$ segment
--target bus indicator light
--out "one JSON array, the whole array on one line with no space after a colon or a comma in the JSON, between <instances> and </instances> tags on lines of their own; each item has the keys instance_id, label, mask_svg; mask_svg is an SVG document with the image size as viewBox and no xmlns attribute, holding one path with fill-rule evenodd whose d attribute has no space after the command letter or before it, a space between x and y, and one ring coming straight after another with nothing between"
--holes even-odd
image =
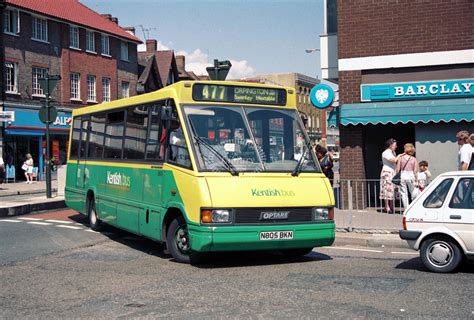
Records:
<instances>
[{"instance_id":1,"label":"bus indicator light","mask_svg":"<svg viewBox=\"0 0 474 320\"><path fill-rule=\"evenodd\" d=\"M201 222L204 223L212 223L212 210L206 209L205 209L201 211Z\"/></svg>"}]
</instances>

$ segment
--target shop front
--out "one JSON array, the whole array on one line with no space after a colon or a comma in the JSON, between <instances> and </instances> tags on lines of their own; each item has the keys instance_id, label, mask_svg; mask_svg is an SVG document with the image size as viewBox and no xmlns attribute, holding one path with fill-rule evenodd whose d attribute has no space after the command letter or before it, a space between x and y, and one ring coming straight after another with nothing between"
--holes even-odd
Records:
<instances>
[{"instance_id":1,"label":"shop front","mask_svg":"<svg viewBox=\"0 0 474 320\"><path fill-rule=\"evenodd\" d=\"M6 104L3 110L14 112L14 121L5 123L4 129L3 150L4 157L6 164L14 166L15 170L16 180L25 180L24 173L21 168L27 153L32 155L39 180L43 179L45 170L46 144L46 125L39 120L38 113L39 109L23 106L9 106ZM69 131L71 118L71 112L63 110L58 112L57 118L50 126L50 146L52 161L57 165L61 165L66 163L67 157Z\"/></svg>"},{"instance_id":2,"label":"shop front","mask_svg":"<svg viewBox=\"0 0 474 320\"><path fill-rule=\"evenodd\" d=\"M334 126L337 122L339 127L349 132L362 132L362 154L365 171L365 179L378 179L380 175L381 161L381 154L384 150L384 142L391 137L398 141L398 146L397 154L403 152L403 144L408 143L414 143L416 150L417 161L427 160L431 171L434 176L449 171L457 170L457 163L458 147L456 139L456 133L461 130L467 130L474 133L474 79L451 79L434 81L379 84L362 84L360 103L344 104L330 115L330 125Z\"/></svg>"}]
</instances>

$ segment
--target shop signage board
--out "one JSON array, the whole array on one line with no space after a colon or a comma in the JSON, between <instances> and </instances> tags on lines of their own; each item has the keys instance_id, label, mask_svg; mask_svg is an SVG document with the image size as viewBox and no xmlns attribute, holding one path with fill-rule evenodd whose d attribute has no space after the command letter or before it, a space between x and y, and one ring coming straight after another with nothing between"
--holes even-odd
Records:
<instances>
[{"instance_id":1,"label":"shop signage board","mask_svg":"<svg viewBox=\"0 0 474 320\"><path fill-rule=\"evenodd\" d=\"M324 109L330 107L334 99L334 90L330 86L326 84L320 83L312 88L310 92L310 100L313 106L319 109Z\"/></svg>"},{"instance_id":2,"label":"shop signage board","mask_svg":"<svg viewBox=\"0 0 474 320\"><path fill-rule=\"evenodd\" d=\"M441 98L470 97L474 97L474 79L462 79L460 80L441 80L435 81L413 82L379 84L367 84L361 85L361 101L364 102L373 101L427 99Z\"/></svg>"},{"instance_id":3,"label":"shop signage board","mask_svg":"<svg viewBox=\"0 0 474 320\"><path fill-rule=\"evenodd\" d=\"M0 122L8 122L10 123L15 121L15 112L13 111L0 111Z\"/></svg>"},{"instance_id":4,"label":"shop signage board","mask_svg":"<svg viewBox=\"0 0 474 320\"><path fill-rule=\"evenodd\" d=\"M4 111L7 112L14 112L14 121L8 121L7 128L12 127L26 127L34 129L44 129L45 125L40 119L38 115L38 110L15 109L15 110ZM72 117L70 112L58 111L56 116L54 120L50 125L51 128L68 130L70 127Z\"/></svg>"}]
</instances>

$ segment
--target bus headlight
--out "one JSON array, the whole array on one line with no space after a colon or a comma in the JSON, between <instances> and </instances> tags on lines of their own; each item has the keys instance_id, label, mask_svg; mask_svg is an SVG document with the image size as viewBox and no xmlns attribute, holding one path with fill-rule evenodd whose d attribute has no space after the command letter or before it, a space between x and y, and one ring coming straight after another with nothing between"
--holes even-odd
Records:
<instances>
[{"instance_id":1,"label":"bus headlight","mask_svg":"<svg viewBox=\"0 0 474 320\"><path fill-rule=\"evenodd\" d=\"M231 210L227 209L203 209L201 212L201 222L204 223L229 223L231 220Z\"/></svg>"},{"instance_id":2,"label":"bus headlight","mask_svg":"<svg viewBox=\"0 0 474 320\"><path fill-rule=\"evenodd\" d=\"M330 208L314 208L314 217L315 221L321 221L330 220Z\"/></svg>"}]
</instances>

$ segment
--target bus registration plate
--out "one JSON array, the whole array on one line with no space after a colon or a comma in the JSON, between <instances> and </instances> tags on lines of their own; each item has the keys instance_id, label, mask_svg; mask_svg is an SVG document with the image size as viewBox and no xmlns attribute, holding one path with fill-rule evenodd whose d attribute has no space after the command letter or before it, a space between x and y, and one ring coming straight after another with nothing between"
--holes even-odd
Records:
<instances>
[{"instance_id":1,"label":"bus registration plate","mask_svg":"<svg viewBox=\"0 0 474 320\"><path fill-rule=\"evenodd\" d=\"M275 231L271 232L261 232L260 235L260 240L272 240L289 239L293 239L293 231Z\"/></svg>"}]
</instances>

